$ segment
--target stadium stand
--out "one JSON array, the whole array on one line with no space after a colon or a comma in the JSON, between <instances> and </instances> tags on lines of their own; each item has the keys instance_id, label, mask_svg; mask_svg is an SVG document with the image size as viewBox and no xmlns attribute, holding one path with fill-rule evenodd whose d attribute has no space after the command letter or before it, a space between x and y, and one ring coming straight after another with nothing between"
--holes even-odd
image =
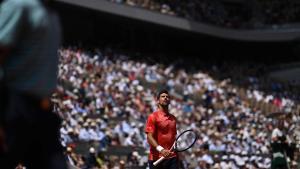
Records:
<instances>
[{"instance_id":1,"label":"stadium stand","mask_svg":"<svg viewBox=\"0 0 300 169\"><path fill-rule=\"evenodd\" d=\"M174 1L164 0L109 0L112 2L124 4L131 6L139 7L150 10L159 12L165 14L182 17L190 20L194 20L199 22L203 22L223 27L242 29L248 28L265 28L265 27L279 25L295 23L299 21L298 15L300 11L299 4L295 1L289 1L285 2L278 0L267 0L263 1L257 0L251 0L247 1L239 0L235 1L221 0L194 0L182 1L176 0Z\"/></svg>"},{"instance_id":2,"label":"stadium stand","mask_svg":"<svg viewBox=\"0 0 300 169\"><path fill-rule=\"evenodd\" d=\"M298 122L299 114L299 104L285 95L279 95L282 91L277 91L273 94L264 92L259 90L261 86L258 78L248 73L242 72L251 70L245 65L230 65L234 73L228 71L223 80L215 80L212 75L227 68L212 67L209 71L198 70L190 74L186 69L178 69L173 65L149 64L145 62L131 60L130 56L109 52L108 54L101 52L91 55L81 49L60 49L61 62L59 76L62 83L70 85L61 87L62 91L57 92L54 97L58 101L56 105L56 111L63 115L65 121L61 131L62 144L75 150L77 158L83 158L81 163L74 160L77 166L81 168L85 166L94 165L101 167L118 166L120 161L125 160L126 168L141 167L146 166L147 158L147 144L143 130L144 125L147 114L155 109L155 104L153 96L157 88L169 88L174 96L179 96L172 102L170 111L178 118L180 128L186 128L190 127L197 131L200 137L195 148L182 157L185 166L189 168L195 168L204 164L212 167L219 165L231 168L238 168L256 166L260 168L270 168L270 143L267 141L275 124L274 120L267 116L275 110L284 112L291 116L286 116L287 127ZM96 163L89 164L87 157L90 147L94 147L96 152L100 154ZM246 89L242 89L232 84L231 80L235 78L249 83ZM194 104L198 101L192 97L195 93L200 97L199 104ZM208 151L204 151L202 146L208 144ZM292 135L293 139L300 139L297 135ZM259 66L252 68L260 70ZM144 148L138 150L139 146ZM236 70L240 70L237 75ZM274 107L274 109L264 107Z\"/></svg>"},{"instance_id":3,"label":"stadium stand","mask_svg":"<svg viewBox=\"0 0 300 169\"><path fill-rule=\"evenodd\" d=\"M146 10L143 8L134 7L126 5L122 5L103 0L56 0L63 4L67 4L81 8L95 11L99 14L103 15L107 18L120 21L121 20L126 20L125 24L132 24L131 21L145 25L148 23L155 24L176 29L192 32L229 39L253 41L290 41L299 38L300 34L297 23L293 24L289 22L291 24L268 24L261 22L257 23L251 19L249 23L245 23L246 20L241 16L244 12L239 5L232 10L228 16L222 14L229 12L216 12L220 9L214 9L220 6L220 2L217 0L210 1L206 0L202 0L204 5L202 8L206 11L198 10L205 15L201 21L189 19L192 17L176 17L173 15L166 15L159 12L154 12L151 10ZM96 24L92 18L88 18L87 21L80 21L90 26ZM170 3L179 2L184 7L185 2L177 1L170 1ZM190 11L198 12L197 8ZM258 19L264 19L261 16L257 16ZM189 13L190 9L184 9ZM292 7L298 8L297 5ZM193 1L191 7L193 7ZM221 8L224 8L222 4ZM188 13L183 15L189 15ZM296 14L291 16L297 16ZM200 5L202 5L201 1Z\"/></svg>"},{"instance_id":4,"label":"stadium stand","mask_svg":"<svg viewBox=\"0 0 300 169\"><path fill-rule=\"evenodd\" d=\"M61 143L66 149L66 157L71 166L79 168L146 168L148 146L143 129L147 115L156 108L153 96L158 89L168 88L174 99L171 103L170 110L178 119L180 128L192 128L198 132L199 139L192 150L181 155L183 168L199 169L204 167L211 168L270 168L271 158L270 136L281 116L285 122L285 126L296 147L294 158L290 159L291 168L295 168L299 160L300 131L298 127L300 107L299 102L299 87L293 83L276 81L268 76L274 69L274 65L281 65L285 62L299 61L299 55L290 51L299 44L299 30L296 23L299 4L295 1L289 1L289 5L284 5L283 11L278 11L276 6L282 6L281 2L267 0L258 4L253 0L248 5L259 5L267 10L252 11L248 9L240 8L241 2L237 0L211 1L201 0L202 3L195 5L196 1L183 2L179 1L116 0L112 2L101 0L58 0L61 15L64 28L65 43L59 52L60 60L57 92L52 97L56 112L64 119L61 129ZM281 16L291 4L295 4L290 11L291 15ZM216 15L213 11L218 11Z\"/></svg>"}]
</instances>

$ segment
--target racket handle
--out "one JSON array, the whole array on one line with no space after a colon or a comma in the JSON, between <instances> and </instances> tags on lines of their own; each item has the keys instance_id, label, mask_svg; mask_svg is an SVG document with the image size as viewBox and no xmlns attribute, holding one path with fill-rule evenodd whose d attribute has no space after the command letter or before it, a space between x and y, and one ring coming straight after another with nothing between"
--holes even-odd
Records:
<instances>
[{"instance_id":1,"label":"racket handle","mask_svg":"<svg viewBox=\"0 0 300 169\"><path fill-rule=\"evenodd\" d=\"M152 164L155 166L158 165L161 161L165 159L165 157L162 157L160 158Z\"/></svg>"},{"instance_id":2,"label":"racket handle","mask_svg":"<svg viewBox=\"0 0 300 169\"><path fill-rule=\"evenodd\" d=\"M165 159L166 158L162 156L162 157L158 159L158 160L153 163L154 166L158 165L161 161ZM169 149L172 150L173 149L176 143L176 142L175 140L171 148Z\"/></svg>"}]
</instances>

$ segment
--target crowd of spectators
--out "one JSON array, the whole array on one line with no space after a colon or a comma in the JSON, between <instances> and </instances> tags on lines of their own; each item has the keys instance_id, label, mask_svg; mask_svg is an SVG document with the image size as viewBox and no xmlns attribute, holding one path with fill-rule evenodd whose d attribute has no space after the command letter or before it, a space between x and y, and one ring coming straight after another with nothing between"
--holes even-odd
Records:
<instances>
[{"instance_id":1,"label":"crowd of spectators","mask_svg":"<svg viewBox=\"0 0 300 169\"><path fill-rule=\"evenodd\" d=\"M270 168L270 134L276 126L276 120L267 116L267 112L263 112L260 107L251 107L249 100L262 101L275 106L286 114L290 114L284 123L287 130L298 122L298 116L295 112L299 103L286 95L282 95L264 92L260 90L259 78L239 72L240 80L249 81L243 98L239 92L240 86L233 85L234 77L230 72L224 72L224 77L216 79L211 75L222 73L225 68L214 66L208 71L195 70L191 73L183 68L178 68L174 65L150 64L146 62L132 59L128 56L115 53L111 50L105 50L93 52L88 52L78 49L66 48L59 51L60 60L59 71L59 87L52 99L55 104L55 111L61 115L64 120L61 129L61 143L66 149L66 153L69 163L80 168L124 168L129 165L145 166L147 162L147 151L149 146L143 129L147 115L156 109L155 94L159 88L167 88L173 96L170 106L170 112L178 118L178 131L191 128L198 132L199 138L194 147L190 151L180 154L185 168L199 169L212 168L232 169L241 168ZM106 157L105 152L112 146L143 147L146 152L132 151L127 158ZM75 151L78 147L80 142L88 143L88 153L80 153ZM300 139L293 130L290 137L296 141ZM291 160L292 166L296 165L296 158ZM195 99L195 95L200 96L200 103ZM237 70L243 67L236 66ZM237 74L236 70L233 74Z\"/></svg>"},{"instance_id":2,"label":"crowd of spectators","mask_svg":"<svg viewBox=\"0 0 300 169\"><path fill-rule=\"evenodd\" d=\"M108 0L113 2L120 3L143 8L159 12L165 14L182 17L187 19L211 24L223 27L236 28L258 28L271 27L276 28L280 25L294 23L299 21L300 5L298 2L291 0L286 1L276 0L253 0L243 1L245 0L238 1L204 0L191 0L185 1L175 0L169 1L171 0Z\"/></svg>"},{"instance_id":3,"label":"crowd of spectators","mask_svg":"<svg viewBox=\"0 0 300 169\"><path fill-rule=\"evenodd\" d=\"M260 101L262 100L267 103L271 102L282 110L291 111L291 107L294 103L290 100L294 100L296 102L300 102L300 99L298 87L299 83L291 81L283 83L273 80L268 76L269 72L267 64L261 64L248 62L246 63L225 63L219 68L215 68L211 74L216 78L221 78L231 77L230 79L233 84L247 88L248 98L255 97L255 100ZM243 76L247 74L247 77ZM291 106L285 106L289 104Z\"/></svg>"}]
</instances>

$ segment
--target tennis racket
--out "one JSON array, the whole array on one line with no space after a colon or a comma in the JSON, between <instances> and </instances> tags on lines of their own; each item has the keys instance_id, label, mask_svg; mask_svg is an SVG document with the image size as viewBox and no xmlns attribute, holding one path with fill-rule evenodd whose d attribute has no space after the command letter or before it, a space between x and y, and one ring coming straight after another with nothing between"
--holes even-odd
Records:
<instances>
[{"instance_id":1,"label":"tennis racket","mask_svg":"<svg viewBox=\"0 0 300 169\"><path fill-rule=\"evenodd\" d=\"M197 140L197 136L195 132L193 130L189 129L184 131L179 135L178 136L170 149L170 150L178 152L182 152L185 151L189 149L194 145ZM161 157L161 158L154 162L153 164L154 166L158 165L161 161L165 159L165 157Z\"/></svg>"}]
</instances>

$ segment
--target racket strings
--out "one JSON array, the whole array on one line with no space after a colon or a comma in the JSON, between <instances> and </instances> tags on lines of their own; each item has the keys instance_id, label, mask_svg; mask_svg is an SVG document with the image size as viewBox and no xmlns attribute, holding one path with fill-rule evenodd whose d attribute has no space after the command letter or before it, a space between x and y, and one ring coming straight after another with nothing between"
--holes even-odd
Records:
<instances>
[{"instance_id":1,"label":"racket strings","mask_svg":"<svg viewBox=\"0 0 300 169\"><path fill-rule=\"evenodd\" d=\"M179 151L184 151L188 149L192 146L193 146L193 145L197 138L195 133L193 131L189 131L184 133L179 137L177 138L176 143L176 150Z\"/></svg>"}]
</instances>

